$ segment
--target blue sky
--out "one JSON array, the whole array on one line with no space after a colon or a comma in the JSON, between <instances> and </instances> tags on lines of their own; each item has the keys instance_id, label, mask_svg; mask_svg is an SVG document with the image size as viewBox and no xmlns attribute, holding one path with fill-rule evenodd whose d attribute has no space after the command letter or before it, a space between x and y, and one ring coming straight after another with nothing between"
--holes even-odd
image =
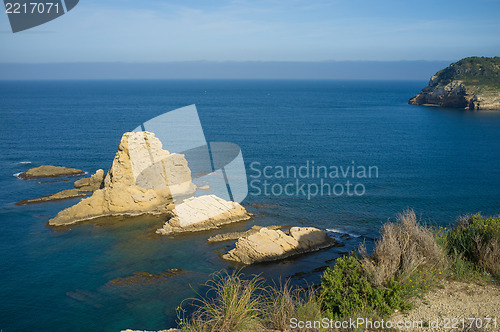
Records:
<instances>
[{"instance_id":1,"label":"blue sky","mask_svg":"<svg viewBox=\"0 0 500 332\"><path fill-rule=\"evenodd\" d=\"M325 61L366 60L387 61L410 60L455 60L472 55L489 56L500 55L500 0L463 1L459 0L409 1L345 0L266 0L236 0L232 1L212 0L157 1L145 0L80 0L78 6L62 17L41 26L15 34L11 32L6 13L0 13L0 63L19 62L39 63L54 62L158 62L181 61Z\"/></svg>"}]
</instances>

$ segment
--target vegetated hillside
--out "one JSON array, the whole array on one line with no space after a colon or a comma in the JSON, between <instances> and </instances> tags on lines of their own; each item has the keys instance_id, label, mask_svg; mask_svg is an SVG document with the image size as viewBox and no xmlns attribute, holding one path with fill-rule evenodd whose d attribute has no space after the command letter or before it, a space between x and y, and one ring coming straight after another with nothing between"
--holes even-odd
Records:
<instances>
[{"instance_id":1,"label":"vegetated hillside","mask_svg":"<svg viewBox=\"0 0 500 332\"><path fill-rule=\"evenodd\" d=\"M469 57L462 59L439 71L430 79L428 86L423 89L421 93L410 99L408 103L416 105L436 106L462 108L473 110L500 110L500 57Z\"/></svg>"},{"instance_id":2,"label":"vegetated hillside","mask_svg":"<svg viewBox=\"0 0 500 332\"><path fill-rule=\"evenodd\" d=\"M500 88L500 57L467 57L452 64L448 67L437 72L435 76L437 76L441 84L447 84L454 80L458 80L462 81L464 85L468 85L481 86L485 85Z\"/></svg>"}]
</instances>

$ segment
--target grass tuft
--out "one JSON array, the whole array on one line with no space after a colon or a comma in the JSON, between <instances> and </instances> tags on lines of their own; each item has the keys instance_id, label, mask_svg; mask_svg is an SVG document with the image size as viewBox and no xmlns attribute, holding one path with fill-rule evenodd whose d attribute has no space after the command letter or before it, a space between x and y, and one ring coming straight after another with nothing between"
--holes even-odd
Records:
<instances>
[{"instance_id":1,"label":"grass tuft","mask_svg":"<svg viewBox=\"0 0 500 332\"><path fill-rule=\"evenodd\" d=\"M267 294L268 301L267 306L266 325L269 329L283 331L287 331L290 327L290 319L295 318L301 321L311 321L320 320L322 316L320 303L316 292L311 288L307 289L295 288L290 287L289 279L286 282L274 287L269 288Z\"/></svg>"},{"instance_id":2,"label":"grass tuft","mask_svg":"<svg viewBox=\"0 0 500 332\"><path fill-rule=\"evenodd\" d=\"M209 288L206 297L198 300L194 305L197 308L188 321L181 320L181 327L193 331L220 332L245 331L257 331L263 329L261 318L263 312L262 303L264 302L261 293L264 288L263 283L264 279L259 276L255 276L249 280L243 279L237 271L230 274L226 272L220 272L215 274L211 280L206 283Z\"/></svg>"},{"instance_id":3,"label":"grass tuft","mask_svg":"<svg viewBox=\"0 0 500 332\"><path fill-rule=\"evenodd\" d=\"M442 269L446 261L444 252L437 243L431 229L423 225L418 222L415 214L412 210L407 210L397 216L397 223L387 223L383 226L380 239L376 243L373 253L368 255L364 245L360 246L361 262L366 274L375 285L385 286L392 280L405 280L416 271L423 266L433 268Z\"/></svg>"},{"instance_id":4,"label":"grass tuft","mask_svg":"<svg viewBox=\"0 0 500 332\"><path fill-rule=\"evenodd\" d=\"M490 273L500 279L500 216L486 218L478 214L473 215L469 215L459 218L455 226L447 235L446 247L449 254L455 257L460 257L460 259L468 262L480 271Z\"/></svg>"}]
</instances>

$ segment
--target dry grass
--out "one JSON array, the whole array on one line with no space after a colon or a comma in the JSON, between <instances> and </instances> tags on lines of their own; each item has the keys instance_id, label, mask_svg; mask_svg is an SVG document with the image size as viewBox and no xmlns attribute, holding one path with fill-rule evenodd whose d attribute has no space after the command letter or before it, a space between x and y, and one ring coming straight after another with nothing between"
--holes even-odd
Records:
<instances>
[{"instance_id":1,"label":"dry grass","mask_svg":"<svg viewBox=\"0 0 500 332\"><path fill-rule=\"evenodd\" d=\"M242 274L237 271L230 274L223 272L216 273L211 280L205 284L210 288L206 296L194 301L194 305L196 309L187 321L180 317L179 327L191 331L223 332L242 331L289 331L291 318L296 318L301 321L322 319L321 307L314 291L300 288L292 288L288 281L275 287L264 287L262 277L254 276L249 279L244 279Z\"/></svg>"},{"instance_id":2,"label":"dry grass","mask_svg":"<svg viewBox=\"0 0 500 332\"><path fill-rule=\"evenodd\" d=\"M189 320L185 322L181 319L180 326L191 331L224 332L245 331L260 331L265 330L261 317L264 311L262 305L265 301L262 294L264 281L260 276L255 276L248 280L242 279L238 271L231 274L221 272L214 275L214 277L206 284L209 288L206 297L199 300L193 305L197 308Z\"/></svg>"},{"instance_id":3,"label":"dry grass","mask_svg":"<svg viewBox=\"0 0 500 332\"><path fill-rule=\"evenodd\" d=\"M392 279L397 279L404 280L422 266L433 267L439 267L445 264L445 254L436 242L433 232L427 227L418 223L414 210L407 210L397 216L397 223L387 223L383 226L380 239L376 241L376 245L372 255L369 256L364 245L360 246L361 262L366 273L375 285L385 285Z\"/></svg>"},{"instance_id":4,"label":"dry grass","mask_svg":"<svg viewBox=\"0 0 500 332\"><path fill-rule=\"evenodd\" d=\"M459 218L455 227L446 234L446 247L450 255L459 256L462 261L469 263L478 272L485 275L489 273L500 279L500 216L492 217L484 217L478 213L474 215L469 215Z\"/></svg>"},{"instance_id":5,"label":"dry grass","mask_svg":"<svg viewBox=\"0 0 500 332\"><path fill-rule=\"evenodd\" d=\"M292 317L302 321L307 321L320 320L322 317L320 304L315 292L310 289L292 289L288 279L285 283L278 286L269 288L267 295L268 299L266 319L268 327L273 330L288 331L290 327L290 321ZM301 331L299 328L294 331Z\"/></svg>"},{"instance_id":6,"label":"dry grass","mask_svg":"<svg viewBox=\"0 0 500 332\"><path fill-rule=\"evenodd\" d=\"M499 243L496 239L492 239L487 243L482 243L480 238L476 237L475 240L478 256L481 263L485 269L489 271L494 275L498 277L500 276L500 247Z\"/></svg>"}]
</instances>

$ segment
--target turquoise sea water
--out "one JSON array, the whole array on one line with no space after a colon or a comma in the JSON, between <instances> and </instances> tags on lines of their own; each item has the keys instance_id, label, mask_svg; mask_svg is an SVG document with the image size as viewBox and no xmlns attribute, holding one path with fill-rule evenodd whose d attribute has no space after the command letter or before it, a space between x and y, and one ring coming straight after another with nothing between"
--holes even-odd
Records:
<instances>
[{"instance_id":1,"label":"turquoise sea water","mask_svg":"<svg viewBox=\"0 0 500 332\"><path fill-rule=\"evenodd\" d=\"M361 196L327 196L307 198L303 195L267 196L250 187L250 194L243 203L255 216L251 221L224 228L231 231L246 229L254 225L284 224L313 226L329 230L346 245L273 264L260 264L245 269L246 273L261 273L269 279L292 276L293 282L299 284L318 282L321 271L340 255L353 249L362 241L372 242L381 224L407 208L413 208L424 222L449 226L459 214L469 213L498 214L500 208L500 112L478 112L407 105L407 100L420 90L427 82L347 81L60 81L0 82L0 189L0 328L4 331L118 331L125 328L158 329L174 326L176 308L182 300L205 290L201 286L215 270L238 268L217 257L232 243L208 244L205 240L217 231L169 238L154 235L154 230L162 221L143 219L115 222L109 225L79 225L63 230L48 228L45 223L59 211L76 203L78 199L17 207L14 202L71 188L73 180L53 182L36 180L23 181L12 175L40 165L51 164L80 168L90 173L110 166L122 134L155 116L186 105L196 104L207 140L233 142L241 147L250 181L255 179L256 171L249 165L297 167L310 163L327 166L365 165L378 167L378 178L354 180L364 185L366 193ZM185 273L147 283L113 284L108 281L138 272L161 273L170 268L182 268ZM291 179L272 179L271 184L286 185ZM300 179L305 184L316 184L318 179ZM345 180L333 179L332 184Z\"/></svg>"}]
</instances>

